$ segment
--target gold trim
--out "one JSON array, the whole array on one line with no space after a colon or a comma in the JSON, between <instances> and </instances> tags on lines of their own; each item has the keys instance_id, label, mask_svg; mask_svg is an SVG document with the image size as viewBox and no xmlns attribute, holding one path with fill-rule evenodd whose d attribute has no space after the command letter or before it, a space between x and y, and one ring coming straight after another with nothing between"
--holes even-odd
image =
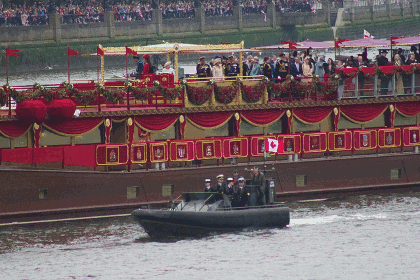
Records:
<instances>
[{"instance_id":1,"label":"gold trim","mask_svg":"<svg viewBox=\"0 0 420 280\"><path fill-rule=\"evenodd\" d=\"M127 144L114 145L102 144L96 146L95 156L96 160L96 165L101 166L111 166L122 165L126 165L128 164L129 156L129 148ZM107 155L108 155L107 150L117 148L118 150L118 161L120 154L119 147L123 147L124 145L127 149L125 150L127 151L126 158L127 158L126 162L122 163L119 162L115 163L108 163L107 161L108 160ZM98 161L97 152L99 147L105 147L106 161L107 163L103 164L98 163Z\"/></svg>"},{"instance_id":2,"label":"gold trim","mask_svg":"<svg viewBox=\"0 0 420 280\"><path fill-rule=\"evenodd\" d=\"M296 114L293 115L296 119L305 124L309 124L307 125L313 124L311 125L315 124L319 124L320 123L330 116L332 112L330 111L327 116L320 121L318 122L308 122L304 121L298 117L297 118Z\"/></svg>"},{"instance_id":3,"label":"gold trim","mask_svg":"<svg viewBox=\"0 0 420 280\"><path fill-rule=\"evenodd\" d=\"M391 103L389 106L390 111L393 112L395 108L394 107Z\"/></svg>"},{"instance_id":4,"label":"gold trim","mask_svg":"<svg viewBox=\"0 0 420 280\"><path fill-rule=\"evenodd\" d=\"M185 120L183 115L180 115L179 120L181 124L184 123Z\"/></svg>"},{"instance_id":5,"label":"gold trim","mask_svg":"<svg viewBox=\"0 0 420 280\"><path fill-rule=\"evenodd\" d=\"M376 145L380 148L395 148L400 147L402 142L401 131L399 128L392 128L388 129L378 129L378 145ZM394 144L390 145L388 145L386 144L386 140L385 133L387 132L394 132ZM379 143L379 132L382 131L384 132L384 146L381 146ZM400 145L396 145L396 131L399 131L400 133Z\"/></svg>"},{"instance_id":6,"label":"gold trim","mask_svg":"<svg viewBox=\"0 0 420 280\"><path fill-rule=\"evenodd\" d=\"M402 142L402 144L407 147L419 146L420 144L420 139L417 140L419 141L413 144L412 142L411 144L410 131L418 131L420 137L420 127L403 127L402 137L404 138L404 132L407 130L409 135L407 136L409 137L408 142L410 144L405 144L403 140ZM402 139L404 140L406 139Z\"/></svg>"},{"instance_id":7,"label":"gold trim","mask_svg":"<svg viewBox=\"0 0 420 280\"><path fill-rule=\"evenodd\" d=\"M292 111L288 110L286 112L287 117L290 118L291 116L291 112Z\"/></svg>"},{"instance_id":8,"label":"gold trim","mask_svg":"<svg viewBox=\"0 0 420 280\"><path fill-rule=\"evenodd\" d=\"M147 143L139 143L137 144L133 144L131 145L130 154L131 163L136 164L142 164L147 162L148 158L148 154ZM134 158L134 148L137 147L144 147L144 160L142 161L133 160Z\"/></svg>"},{"instance_id":9,"label":"gold trim","mask_svg":"<svg viewBox=\"0 0 420 280\"><path fill-rule=\"evenodd\" d=\"M174 125L177 120L178 122L178 118L174 120L172 124L171 124L167 127L165 129L159 130L149 130L141 126L136 120L134 121L136 125L142 129L143 130L147 132L151 132L149 133L156 132L161 132L169 130Z\"/></svg>"},{"instance_id":10,"label":"gold trim","mask_svg":"<svg viewBox=\"0 0 420 280\"><path fill-rule=\"evenodd\" d=\"M259 127L267 127L273 124L279 120L285 113L284 111L280 116L273 121L267 124L261 125L256 124L248 120L247 118L242 115L242 118L246 121L254 126Z\"/></svg>"},{"instance_id":11,"label":"gold trim","mask_svg":"<svg viewBox=\"0 0 420 280\"><path fill-rule=\"evenodd\" d=\"M330 150L328 146L328 150L333 152L340 151L351 151L351 150L353 146L353 136L351 132L349 131L344 131L336 132L332 131L328 133L328 135L331 134L334 136L334 140L333 142L334 148ZM342 148L335 148L335 135L344 135L342 136L346 137L346 134L350 134L350 149ZM344 146L346 146L345 144Z\"/></svg>"},{"instance_id":12,"label":"gold trim","mask_svg":"<svg viewBox=\"0 0 420 280\"><path fill-rule=\"evenodd\" d=\"M129 118L128 118L127 122L128 126L132 126L133 125L133 121L131 117Z\"/></svg>"},{"instance_id":13,"label":"gold trim","mask_svg":"<svg viewBox=\"0 0 420 280\"><path fill-rule=\"evenodd\" d=\"M168 149L168 156L171 162L187 161L191 161L194 160L194 142L192 141L189 141L185 142L171 142L169 146L171 148L172 145L175 144L176 154L177 156L178 154L178 145L185 145L186 147L186 158L184 159L176 159L174 161L171 157L171 155ZM188 144L191 143L192 143L193 151L192 150L193 155L193 159L188 159L188 148L189 150Z\"/></svg>"},{"instance_id":14,"label":"gold trim","mask_svg":"<svg viewBox=\"0 0 420 280\"><path fill-rule=\"evenodd\" d=\"M33 126L33 128L35 131L39 129L41 127L36 123L34 123Z\"/></svg>"},{"instance_id":15,"label":"gold trim","mask_svg":"<svg viewBox=\"0 0 420 280\"><path fill-rule=\"evenodd\" d=\"M339 112L337 107L334 107L333 111L334 113L334 115L338 115Z\"/></svg>"},{"instance_id":16,"label":"gold trim","mask_svg":"<svg viewBox=\"0 0 420 280\"><path fill-rule=\"evenodd\" d=\"M108 127L111 125L110 121L111 120L107 118L105 121L105 126Z\"/></svg>"},{"instance_id":17,"label":"gold trim","mask_svg":"<svg viewBox=\"0 0 420 280\"><path fill-rule=\"evenodd\" d=\"M239 113L236 112L234 115L237 122L240 118L240 117Z\"/></svg>"},{"instance_id":18,"label":"gold trim","mask_svg":"<svg viewBox=\"0 0 420 280\"><path fill-rule=\"evenodd\" d=\"M49 130L57 134L58 135L70 137L73 136L80 136L88 133L96 129L105 122L104 121L103 119L100 123L90 130L79 134L68 134L62 133L53 129L44 123L43 126Z\"/></svg>"},{"instance_id":19,"label":"gold trim","mask_svg":"<svg viewBox=\"0 0 420 280\"><path fill-rule=\"evenodd\" d=\"M303 134L303 145L302 149L304 152L305 153L314 153L323 152L327 151L328 147L328 140L327 133L305 133L307 134ZM321 149L321 141L319 143L320 148L317 150L312 150L306 151L305 148L305 136L309 136L309 140L310 142L310 137L318 136L322 136L320 135L325 135L325 149ZM321 140L321 138L319 139Z\"/></svg>"},{"instance_id":20,"label":"gold trim","mask_svg":"<svg viewBox=\"0 0 420 280\"><path fill-rule=\"evenodd\" d=\"M367 130L365 131L353 131L353 139L356 139L356 137L354 137L354 134L358 133L360 138L360 135L370 135L368 136L372 138L372 132L376 133L375 134L376 140L375 146L373 147L371 147L373 145L370 145L370 147L364 147L361 146L358 148L355 147L355 141L353 141L353 148L356 150L370 150L375 149L378 147L379 135L377 130ZM370 139L371 144L372 142L372 139Z\"/></svg>"},{"instance_id":21,"label":"gold trim","mask_svg":"<svg viewBox=\"0 0 420 280\"><path fill-rule=\"evenodd\" d=\"M150 162L153 163L167 162L168 160L169 155L168 154L168 142L156 142L154 143L149 143L150 147L150 151L149 155L150 159ZM153 147L159 146L162 145L163 145L165 150L164 153L164 159L162 160L152 160L153 154Z\"/></svg>"},{"instance_id":22,"label":"gold trim","mask_svg":"<svg viewBox=\"0 0 420 280\"><path fill-rule=\"evenodd\" d=\"M373 121L382 116L384 113L388 108L388 106L386 106L384 110L376 117L371 120L364 122L359 122L355 120L354 120L349 117L341 110L340 109L340 114L344 116L345 118L354 123L361 124L365 124Z\"/></svg>"}]
</instances>

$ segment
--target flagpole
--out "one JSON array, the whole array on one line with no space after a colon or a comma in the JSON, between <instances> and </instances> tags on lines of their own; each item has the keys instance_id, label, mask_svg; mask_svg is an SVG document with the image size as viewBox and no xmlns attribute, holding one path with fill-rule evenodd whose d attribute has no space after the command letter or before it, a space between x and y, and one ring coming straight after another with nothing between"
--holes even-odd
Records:
<instances>
[{"instance_id":1,"label":"flagpole","mask_svg":"<svg viewBox=\"0 0 420 280\"><path fill-rule=\"evenodd\" d=\"M67 58L68 70L68 82L70 85L70 60L69 56L70 58L69 53L69 44L68 46L68 50L67 54L68 60Z\"/></svg>"},{"instance_id":2,"label":"flagpole","mask_svg":"<svg viewBox=\"0 0 420 280\"><path fill-rule=\"evenodd\" d=\"M9 62L9 58L7 54L7 45L6 47L6 80L7 80L6 84L10 83L9 82L9 77L8 77L9 75L8 70Z\"/></svg>"},{"instance_id":3,"label":"flagpole","mask_svg":"<svg viewBox=\"0 0 420 280\"><path fill-rule=\"evenodd\" d=\"M336 39L334 39L334 43L335 55L335 60L334 58L335 64L337 59L337 57L336 59L337 55L336 49L337 51L336 43Z\"/></svg>"},{"instance_id":4,"label":"flagpole","mask_svg":"<svg viewBox=\"0 0 420 280\"><path fill-rule=\"evenodd\" d=\"M127 44L126 46L126 50L125 54L126 62L126 79L128 82L128 66L127 51Z\"/></svg>"},{"instance_id":5,"label":"flagpole","mask_svg":"<svg viewBox=\"0 0 420 280\"><path fill-rule=\"evenodd\" d=\"M98 50L97 52L96 56L97 64L97 82L99 85L99 59ZM97 44L97 49L98 49L98 45Z\"/></svg>"},{"instance_id":6,"label":"flagpole","mask_svg":"<svg viewBox=\"0 0 420 280\"><path fill-rule=\"evenodd\" d=\"M8 116L11 116L11 101L10 88L8 87L6 87L6 92L8 95L8 105L9 109L8 112ZM9 56L8 58L7 51L7 45L6 47L6 82L7 80L6 84L9 85L8 72Z\"/></svg>"},{"instance_id":7,"label":"flagpole","mask_svg":"<svg viewBox=\"0 0 420 280\"><path fill-rule=\"evenodd\" d=\"M392 46L393 45L392 34L390 34L390 39L391 43L390 47L391 57L391 65L393 63L393 59Z\"/></svg>"}]
</instances>

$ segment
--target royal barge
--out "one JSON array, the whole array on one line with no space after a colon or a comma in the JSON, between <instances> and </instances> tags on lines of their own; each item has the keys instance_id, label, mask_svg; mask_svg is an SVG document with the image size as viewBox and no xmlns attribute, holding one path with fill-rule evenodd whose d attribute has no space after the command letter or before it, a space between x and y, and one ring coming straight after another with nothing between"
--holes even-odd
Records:
<instances>
[{"instance_id":1,"label":"royal barge","mask_svg":"<svg viewBox=\"0 0 420 280\"><path fill-rule=\"evenodd\" d=\"M217 174L230 175L235 168L246 178L250 177L249 168L257 164L273 182L277 201L284 201L377 191L415 189L420 185L420 162L418 152L420 133L420 67L416 65L378 67L344 68L322 82L317 76L299 81L288 76L281 84L260 76L248 77L242 76L216 81L194 78L178 79L178 74L145 75L139 80L104 80L103 75L96 80L55 85L38 85L19 87L4 85L0 91L0 103L4 104L0 120L0 224L116 214L127 214L142 206L160 207L185 192L198 192L206 177L214 180ZM158 54L173 59L176 70L178 54L220 54L236 52L241 61L243 52L247 51L242 44L201 46L176 44L147 47L130 47L139 54ZM272 155L265 154L263 148L264 138L275 138L284 143L284 152ZM107 55L127 54L126 48L99 48L103 52L99 57L103 66ZM407 79L401 92L396 81L402 74ZM385 77L390 81L386 89L381 88L379 79ZM365 76L363 87L358 86L358 75ZM16 108L11 107L12 98L17 102Z\"/></svg>"}]
</instances>

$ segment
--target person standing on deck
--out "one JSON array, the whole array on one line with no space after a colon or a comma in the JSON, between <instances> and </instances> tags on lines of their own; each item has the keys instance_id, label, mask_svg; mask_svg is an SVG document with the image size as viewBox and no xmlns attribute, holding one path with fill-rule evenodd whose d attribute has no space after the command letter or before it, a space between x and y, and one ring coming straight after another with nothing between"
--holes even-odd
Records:
<instances>
[{"instance_id":1,"label":"person standing on deck","mask_svg":"<svg viewBox=\"0 0 420 280\"><path fill-rule=\"evenodd\" d=\"M204 192L215 192L215 191L211 186L211 179L205 179L205 187Z\"/></svg>"},{"instance_id":2,"label":"person standing on deck","mask_svg":"<svg viewBox=\"0 0 420 280\"><path fill-rule=\"evenodd\" d=\"M135 79L139 79L143 72L144 65L142 61L140 61L140 57L138 55L134 55L133 58L133 59L137 66L136 67L136 71L131 74L130 73L130 77L135 77Z\"/></svg>"},{"instance_id":3,"label":"person standing on deck","mask_svg":"<svg viewBox=\"0 0 420 280\"><path fill-rule=\"evenodd\" d=\"M265 195L265 188L266 182L265 175L261 172L259 171L259 167L255 165L252 171L254 173L252 174L251 183L252 185L257 187L257 195L258 205L265 205L265 200L266 202Z\"/></svg>"},{"instance_id":4,"label":"person standing on deck","mask_svg":"<svg viewBox=\"0 0 420 280\"><path fill-rule=\"evenodd\" d=\"M213 189L218 192L220 193L224 193L226 185L224 182L224 175L222 174L218 174L220 175L216 176L217 182Z\"/></svg>"},{"instance_id":5,"label":"person standing on deck","mask_svg":"<svg viewBox=\"0 0 420 280\"><path fill-rule=\"evenodd\" d=\"M211 77L211 69L209 65L205 63L205 57L201 57L199 58L200 62L198 65L197 63L196 70L198 78L206 78Z\"/></svg>"}]
</instances>

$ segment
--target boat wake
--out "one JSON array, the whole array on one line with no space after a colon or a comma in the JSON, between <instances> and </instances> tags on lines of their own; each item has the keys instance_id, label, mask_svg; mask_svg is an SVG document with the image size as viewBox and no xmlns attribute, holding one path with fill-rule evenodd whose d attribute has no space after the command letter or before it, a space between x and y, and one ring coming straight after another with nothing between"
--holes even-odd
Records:
<instances>
[{"instance_id":1,"label":"boat wake","mask_svg":"<svg viewBox=\"0 0 420 280\"><path fill-rule=\"evenodd\" d=\"M317 217L309 218L297 218L295 219L291 218L289 227L298 226L310 225L327 224L346 221L352 221L357 220L361 221L374 220L385 219L390 217L385 213L380 213L368 215L358 213L346 216L334 215Z\"/></svg>"}]
</instances>

